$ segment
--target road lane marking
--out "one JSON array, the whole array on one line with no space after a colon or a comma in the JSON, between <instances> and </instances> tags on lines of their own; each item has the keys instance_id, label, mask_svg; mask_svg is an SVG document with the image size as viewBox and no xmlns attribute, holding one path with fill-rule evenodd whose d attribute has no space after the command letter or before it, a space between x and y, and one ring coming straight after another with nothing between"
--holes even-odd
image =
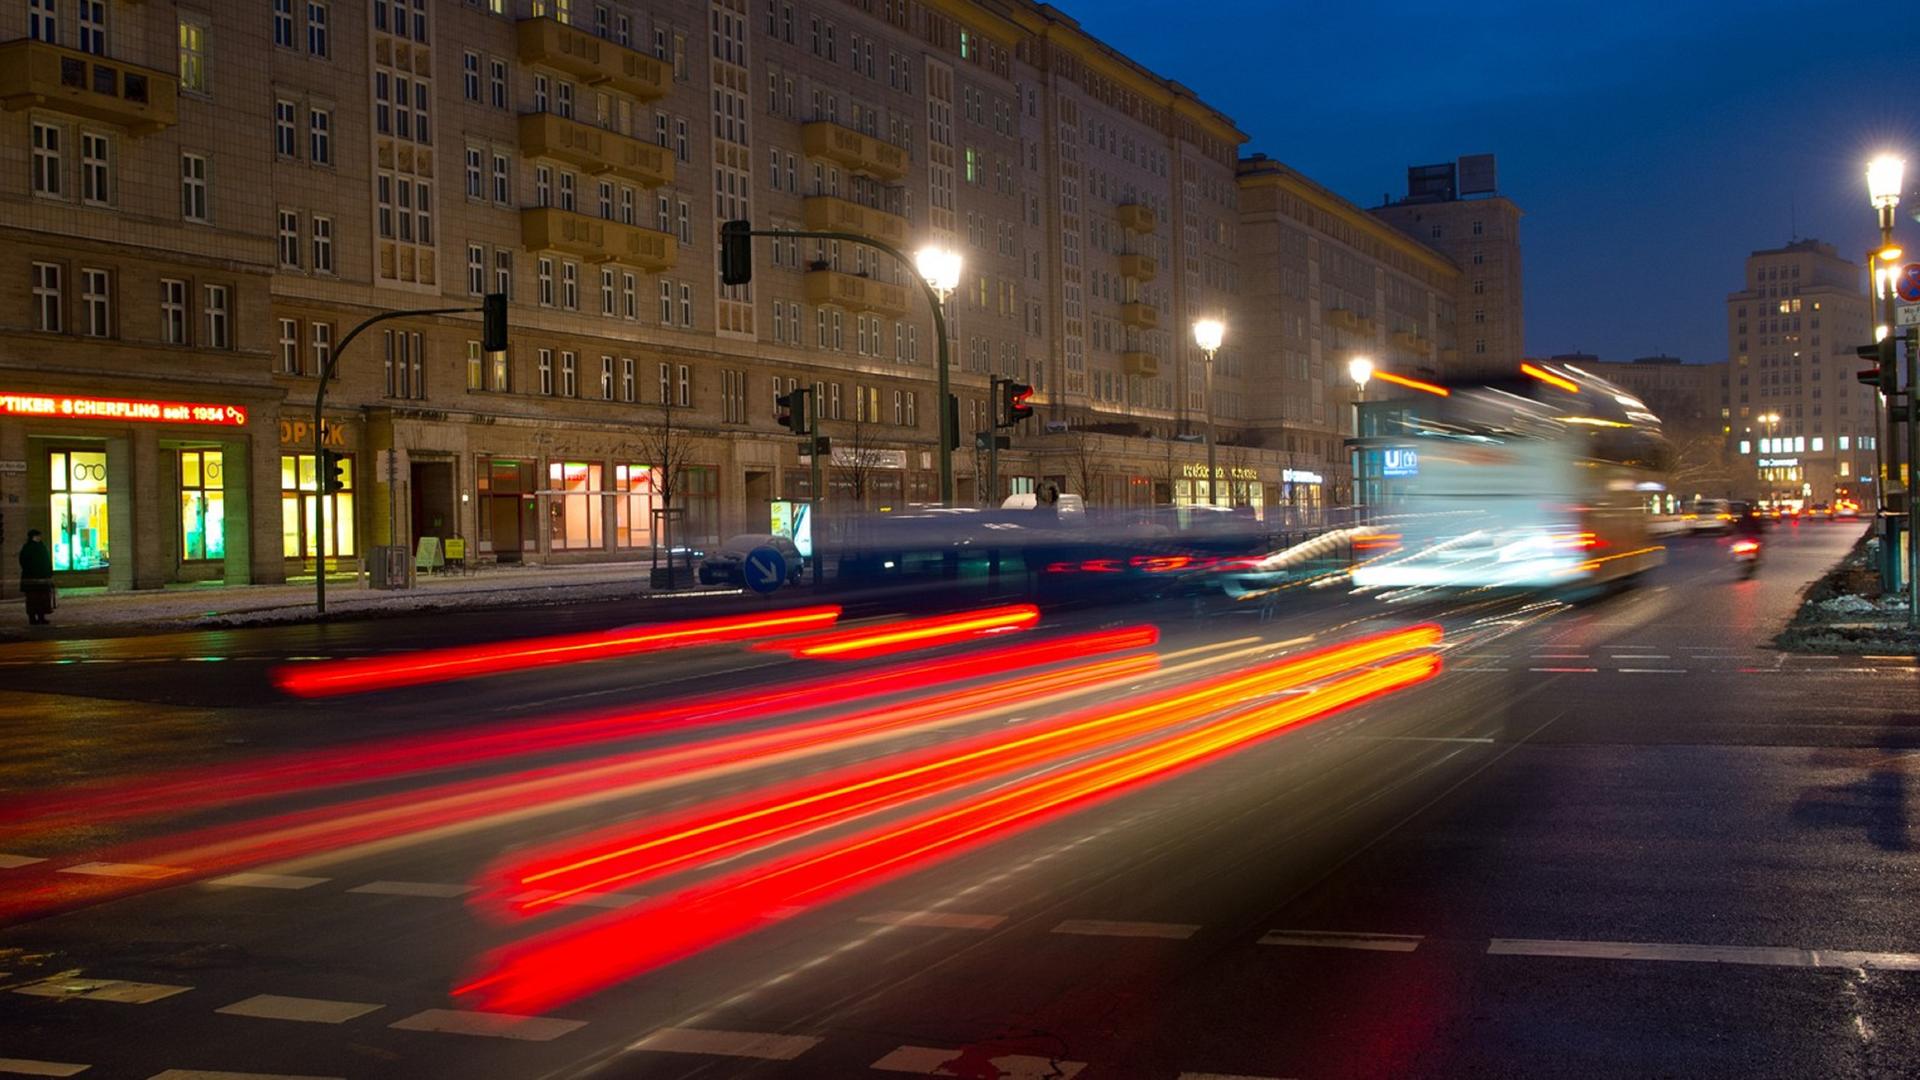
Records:
<instances>
[{"instance_id":1,"label":"road lane marking","mask_svg":"<svg viewBox=\"0 0 1920 1080\"><path fill-rule=\"evenodd\" d=\"M187 992L192 987L106 979L90 979L65 976L57 976L31 985L15 988L16 993L34 996L68 999L81 999L133 1004L144 1004Z\"/></svg>"},{"instance_id":2,"label":"road lane marking","mask_svg":"<svg viewBox=\"0 0 1920 1080\"><path fill-rule=\"evenodd\" d=\"M50 1077L67 1077L74 1076L89 1069L90 1065L11 1058L0 1058L0 1073L19 1075Z\"/></svg>"},{"instance_id":3,"label":"road lane marking","mask_svg":"<svg viewBox=\"0 0 1920 1080\"><path fill-rule=\"evenodd\" d=\"M695 1054L780 1061L792 1061L821 1042L818 1037L690 1028L662 1028L632 1044L627 1049L638 1051Z\"/></svg>"},{"instance_id":4,"label":"road lane marking","mask_svg":"<svg viewBox=\"0 0 1920 1080\"><path fill-rule=\"evenodd\" d=\"M1051 933L1091 936L1144 937L1184 940L1189 938L1201 928L1197 925L1163 923L1096 920L1066 920L1054 927Z\"/></svg>"},{"instance_id":5,"label":"road lane marking","mask_svg":"<svg viewBox=\"0 0 1920 1080\"><path fill-rule=\"evenodd\" d=\"M296 890L308 888L332 880L324 877L309 877L249 872L242 872L211 879L204 883L211 886Z\"/></svg>"},{"instance_id":6,"label":"road lane marking","mask_svg":"<svg viewBox=\"0 0 1920 1080\"><path fill-rule=\"evenodd\" d=\"M390 1029L513 1039L521 1041L545 1042L553 1040L584 1027L586 1022L543 1017L489 1012L436 1009L428 1009L388 1025Z\"/></svg>"},{"instance_id":7,"label":"road lane marking","mask_svg":"<svg viewBox=\"0 0 1920 1080\"><path fill-rule=\"evenodd\" d=\"M611 892L577 894L553 900L554 905L579 906L618 909L630 906L647 898L642 894ZM554 896L557 890L535 889L510 898L511 903L524 903Z\"/></svg>"},{"instance_id":8,"label":"road lane marking","mask_svg":"<svg viewBox=\"0 0 1920 1080\"><path fill-rule=\"evenodd\" d=\"M1495 737L1449 736L1374 735L1373 735L1356 734L1343 737L1364 741L1404 742L1486 745L1496 743Z\"/></svg>"},{"instance_id":9,"label":"road lane marking","mask_svg":"<svg viewBox=\"0 0 1920 1080\"><path fill-rule=\"evenodd\" d=\"M90 862L62 868L57 872L92 876L115 877L154 880L177 875L187 872L187 868L111 862Z\"/></svg>"},{"instance_id":10,"label":"road lane marking","mask_svg":"<svg viewBox=\"0 0 1920 1080\"><path fill-rule=\"evenodd\" d=\"M9 854L0 854L0 869L10 869L22 867L46 861L45 857L37 857Z\"/></svg>"},{"instance_id":11,"label":"road lane marking","mask_svg":"<svg viewBox=\"0 0 1920 1080\"><path fill-rule=\"evenodd\" d=\"M1646 668L1622 668L1617 670L1621 673L1658 673L1681 674L1687 673L1686 669Z\"/></svg>"},{"instance_id":12,"label":"road lane marking","mask_svg":"<svg viewBox=\"0 0 1920 1080\"><path fill-rule=\"evenodd\" d=\"M1717 946L1682 944L1521 939L1494 939L1488 946L1488 955L1503 955L1738 964L1768 966L1920 970L1920 954L1759 946Z\"/></svg>"},{"instance_id":13,"label":"road lane marking","mask_svg":"<svg viewBox=\"0 0 1920 1080\"><path fill-rule=\"evenodd\" d=\"M966 1051L902 1045L874 1063L872 1069L921 1075L985 1075L985 1068L965 1073L942 1068L965 1057L969 1065L986 1050ZM1087 1067L1085 1062L1064 1061L1033 1055L1008 1054L991 1057L980 1064L990 1064L1002 1080L1069 1080Z\"/></svg>"},{"instance_id":14,"label":"road lane marking","mask_svg":"<svg viewBox=\"0 0 1920 1080\"><path fill-rule=\"evenodd\" d=\"M1281 1078L1255 1076L1240 1074L1227 1074L1192 1072L1181 1072L1176 1080L1281 1080Z\"/></svg>"},{"instance_id":15,"label":"road lane marking","mask_svg":"<svg viewBox=\"0 0 1920 1080\"><path fill-rule=\"evenodd\" d=\"M334 1024L343 1023L385 1007L377 1004L262 994L216 1009L216 1013L258 1018Z\"/></svg>"},{"instance_id":16,"label":"road lane marking","mask_svg":"<svg viewBox=\"0 0 1920 1080\"><path fill-rule=\"evenodd\" d=\"M225 1071L168 1069L149 1078L149 1080L343 1080L337 1077L301 1076L282 1074L245 1073Z\"/></svg>"},{"instance_id":17,"label":"road lane marking","mask_svg":"<svg viewBox=\"0 0 1920 1080\"><path fill-rule=\"evenodd\" d=\"M345 890L350 893L444 898L459 897L474 891L475 886L424 882L388 881L377 881Z\"/></svg>"},{"instance_id":18,"label":"road lane marking","mask_svg":"<svg viewBox=\"0 0 1920 1080\"><path fill-rule=\"evenodd\" d=\"M1006 916L936 911L888 911L861 917L857 921L866 924L954 929L991 930L1006 922Z\"/></svg>"},{"instance_id":19,"label":"road lane marking","mask_svg":"<svg viewBox=\"0 0 1920 1080\"><path fill-rule=\"evenodd\" d=\"M1599 669L1592 667L1529 667L1528 671L1533 672L1556 673L1596 673Z\"/></svg>"},{"instance_id":20,"label":"road lane marking","mask_svg":"<svg viewBox=\"0 0 1920 1080\"><path fill-rule=\"evenodd\" d=\"M1626 654L1616 653L1612 659L1623 661L1666 660L1671 659L1670 654Z\"/></svg>"},{"instance_id":21,"label":"road lane marking","mask_svg":"<svg viewBox=\"0 0 1920 1080\"><path fill-rule=\"evenodd\" d=\"M1264 934L1258 943L1264 945L1353 949L1367 951L1412 952L1424 941L1422 935L1380 934L1360 934L1314 931L1276 931Z\"/></svg>"}]
</instances>

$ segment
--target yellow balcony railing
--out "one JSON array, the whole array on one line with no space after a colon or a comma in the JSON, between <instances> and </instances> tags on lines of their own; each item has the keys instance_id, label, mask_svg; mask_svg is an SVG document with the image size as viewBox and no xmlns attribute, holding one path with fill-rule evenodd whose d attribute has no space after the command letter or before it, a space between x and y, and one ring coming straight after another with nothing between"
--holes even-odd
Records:
<instances>
[{"instance_id":1,"label":"yellow balcony railing","mask_svg":"<svg viewBox=\"0 0 1920 1080\"><path fill-rule=\"evenodd\" d=\"M577 257L588 262L615 262L650 272L670 270L677 261L677 241L671 234L593 217L553 207L524 208L521 213L523 243L530 250L556 252Z\"/></svg>"},{"instance_id":2,"label":"yellow balcony railing","mask_svg":"<svg viewBox=\"0 0 1920 1080\"><path fill-rule=\"evenodd\" d=\"M1124 254L1119 257L1120 271L1123 276L1141 281L1153 280L1157 272L1157 262L1153 256L1141 254Z\"/></svg>"},{"instance_id":3,"label":"yellow balcony railing","mask_svg":"<svg viewBox=\"0 0 1920 1080\"><path fill-rule=\"evenodd\" d=\"M898 247L906 243L908 236L908 222L903 217L830 196L810 196L804 202L804 224L808 230L852 232Z\"/></svg>"},{"instance_id":4,"label":"yellow balcony railing","mask_svg":"<svg viewBox=\"0 0 1920 1080\"><path fill-rule=\"evenodd\" d=\"M889 143L828 121L816 121L804 125L802 131L803 150L809 157L820 157L837 162L853 172L866 174L888 183L897 182L907 175L909 161L906 151Z\"/></svg>"},{"instance_id":5,"label":"yellow balcony railing","mask_svg":"<svg viewBox=\"0 0 1920 1080\"><path fill-rule=\"evenodd\" d=\"M0 102L8 111L39 107L123 127L132 135L150 134L174 125L178 117L178 81L174 73L151 69L30 39L22 39L0 44Z\"/></svg>"},{"instance_id":6,"label":"yellow balcony railing","mask_svg":"<svg viewBox=\"0 0 1920 1080\"><path fill-rule=\"evenodd\" d=\"M898 318L907 315L909 295L905 287L831 270L811 270L805 277L807 301L813 304L832 304L852 310L870 311Z\"/></svg>"},{"instance_id":7,"label":"yellow balcony railing","mask_svg":"<svg viewBox=\"0 0 1920 1080\"><path fill-rule=\"evenodd\" d=\"M1122 354L1123 371L1126 375L1142 377L1157 377L1160 371L1159 357L1153 353L1138 351L1129 351Z\"/></svg>"},{"instance_id":8,"label":"yellow balcony railing","mask_svg":"<svg viewBox=\"0 0 1920 1080\"><path fill-rule=\"evenodd\" d=\"M1159 318L1158 310L1153 305L1142 302L1130 302L1121 305L1120 312L1121 320L1125 325L1145 330L1157 329Z\"/></svg>"},{"instance_id":9,"label":"yellow balcony railing","mask_svg":"<svg viewBox=\"0 0 1920 1080\"><path fill-rule=\"evenodd\" d=\"M561 23L549 17L521 19L516 28L519 59L526 63L543 65L575 76L590 84L604 84L646 101L666 96L672 81L672 71L665 62Z\"/></svg>"},{"instance_id":10,"label":"yellow balcony railing","mask_svg":"<svg viewBox=\"0 0 1920 1080\"><path fill-rule=\"evenodd\" d=\"M673 155L666 148L549 113L523 114L519 120L519 138L522 151L529 156L550 158L573 165L590 174L611 174L647 187L656 187L672 183L675 173Z\"/></svg>"},{"instance_id":11,"label":"yellow balcony railing","mask_svg":"<svg viewBox=\"0 0 1920 1080\"><path fill-rule=\"evenodd\" d=\"M1433 348L1433 343L1417 334L1402 331L1392 335L1392 341L1395 346L1409 353L1422 357L1431 355Z\"/></svg>"},{"instance_id":12,"label":"yellow balcony railing","mask_svg":"<svg viewBox=\"0 0 1920 1080\"><path fill-rule=\"evenodd\" d=\"M1136 233L1152 233L1156 226L1156 215L1153 209L1145 204L1125 204L1117 208L1116 215L1122 227Z\"/></svg>"}]
</instances>

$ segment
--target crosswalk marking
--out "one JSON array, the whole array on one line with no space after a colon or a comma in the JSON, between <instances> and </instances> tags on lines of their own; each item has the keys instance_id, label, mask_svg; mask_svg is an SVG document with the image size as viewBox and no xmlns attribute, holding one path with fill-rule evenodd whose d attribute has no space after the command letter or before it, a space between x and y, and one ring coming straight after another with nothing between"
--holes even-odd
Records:
<instances>
[{"instance_id":1,"label":"crosswalk marking","mask_svg":"<svg viewBox=\"0 0 1920 1080\"><path fill-rule=\"evenodd\" d=\"M986 1075L986 1066L991 1066L1002 1080L1069 1080L1088 1067L1084 1062L1058 1060L1036 1055L1008 1054L985 1057L991 1050L976 1048L961 1050L902 1045L870 1066L876 1070L925 1075ZM965 1072L947 1065L979 1065L977 1071Z\"/></svg>"},{"instance_id":2,"label":"crosswalk marking","mask_svg":"<svg viewBox=\"0 0 1920 1080\"><path fill-rule=\"evenodd\" d=\"M91 1065L11 1058L0 1058L0 1074L51 1077L68 1077L77 1075L91 1068Z\"/></svg>"},{"instance_id":3,"label":"crosswalk marking","mask_svg":"<svg viewBox=\"0 0 1920 1080\"><path fill-rule=\"evenodd\" d=\"M663 1028L630 1045L629 1050L750 1058L781 1061L793 1060L822 1042L818 1037L764 1033L686 1028Z\"/></svg>"},{"instance_id":4,"label":"crosswalk marking","mask_svg":"<svg viewBox=\"0 0 1920 1080\"><path fill-rule=\"evenodd\" d=\"M44 857L36 857L13 854L0 853L0 869L10 869L22 867L46 861Z\"/></svg>"},{"instance_id":5,"label":"crosswalk marking","mask_svg":"<svg viewBox=\"0 0 1920 1080\"><path fill-rule=\"evenodd\" d=\"M1417 935L1383 934L1360 934L1313 931L1276 931L1264 934L1258 943L1262 945L1350 949L1368 951L1413 952L1424 938Z\"/></svg>"},{"instance_id":6,"label":"crosswalk marking","mask_svg":"<svg viewBox=\"0 0 1920 1080\"><path fill-rule=\"evenodd\" d=\"M858 921L867 924L955 929L991 930L1006 922L1006 916L962 913L929 910L925 911L894 911L878 913L861 917Z\"/></svg>"},{"instance_id":7,"label":"crosswalk marking","mask_svg":"<svg viewBox=\"0 0 1920 1080\"><path fill-rule=\"evenodd\" d=\"M1143 937L1183 940L1189 938L1201 928L1197 925L1150 922L1135 922L1079 919L1064 921L1054 927L1051 933L1090 936Z\"/></svg>"},{"instance_id":8,"label":"crosswalk marking","mask_svg":"<svg viewBox=\"0 0 1920 1080\"><path fill-rule=\"evenodd\" d=\"M192 987L106 979L92 979L67 976L58 976L15 989L15 992L32 996L114 1002L130 1004L145 1004L186 992Z\"/></svg>"},{"instance_id":9,"label":"crosswalk marking","mask_svg":"<svg viewBox=\"0 0 1920 1080\"><path fill-rule=\"evenodd\" d=\"M211 879L204 883L211 886L257 888L291 890L305 889L326 882L329 878L242 872Z\"/></svg>"},{"instance_id":10,"label":"crosswalk marking","mask_svg":"<svg viewBox=\"0 0 1920 1080\"><path fill-rule=\"evenodd\" d=\"M391 1029L505 1038L522 1041L544 1042L553 1040L585 1026L585 1022L542 1017L487 1012L429 1009L390 1024Z\"/></svg>"},{"instance_id":11,"label":"crosswalk marking","mask_svg":"<svg viewBox=\"0 0 1920 1080\"><path fill-rule=\"evenodd\" d=\"M339 1024L385 1007L377 1004L261 994L216 1009L216 1013L266 1019L278 1019L318 1023Z\"/></svg>"},{"instance_id":12,"label":"crosswalk marking","mask_svg":"<svg viewBox=\"0 0 1920 1080\"><path fill-rule=\"evenodd\" d=\"M345 890L349 893L447 898L462 896L474 891L475 886L424 882L386 881L377 881Z\"/></svg>"},{"instance_id":13,"label":"crosswalk marking","mask_svg":"<svg viewBox=\"0 0 1920 1080\"><path fill-rule=\"evenodd\" d=\"M110 862L90 862L62 868L57 872L93 876L131 878L154 880L185 873L185 868Z\"/></svg>"}]
</instances>

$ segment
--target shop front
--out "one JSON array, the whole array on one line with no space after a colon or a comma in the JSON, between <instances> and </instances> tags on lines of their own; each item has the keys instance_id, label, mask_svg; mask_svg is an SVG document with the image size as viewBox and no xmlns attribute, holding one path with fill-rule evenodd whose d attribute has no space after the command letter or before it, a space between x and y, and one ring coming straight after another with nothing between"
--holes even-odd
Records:
<instances>
[{"instance_id":1,"label":"shop front","mask_svg":"<svg viewBox=\"0 0 1920 1080\"><path fill-rule=\"evenodd\" d=\"M357 420L347 415L328 417L323 426L322 450L342 456L337 470L338 490L324 491L322 460L315 453L311 413L299 416L283 415L279 421L277 475L279 479L280 532L279 549L288 576L311 576L323 548L330 572L357 570L361 555L359 539L358 496L363 482ZM324 500L326 525L323 545L319 518Z\"/></svg>"}]
</instances>

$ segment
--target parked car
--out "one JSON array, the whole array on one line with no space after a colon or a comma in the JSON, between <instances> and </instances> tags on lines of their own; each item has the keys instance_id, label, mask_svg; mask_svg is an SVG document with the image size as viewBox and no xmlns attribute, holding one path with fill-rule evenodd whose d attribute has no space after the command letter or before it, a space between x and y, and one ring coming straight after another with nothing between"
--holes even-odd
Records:
<instances>
[{"instance_id":1,"label":"parked car","mask_svg":"<svg viewBox=\"0 0 1920 1080\"><path fill-rule=\"evenodd\" d=\"M758 548L771 548L779 552L785 561L788 584L798 584L803 574L803 558L790 538L769 534L740 534L727 539L700 562L697 573L698 581L704 585L728 583L745 585L745 567L749 553Z\"/></svg>"}]
</instances>

